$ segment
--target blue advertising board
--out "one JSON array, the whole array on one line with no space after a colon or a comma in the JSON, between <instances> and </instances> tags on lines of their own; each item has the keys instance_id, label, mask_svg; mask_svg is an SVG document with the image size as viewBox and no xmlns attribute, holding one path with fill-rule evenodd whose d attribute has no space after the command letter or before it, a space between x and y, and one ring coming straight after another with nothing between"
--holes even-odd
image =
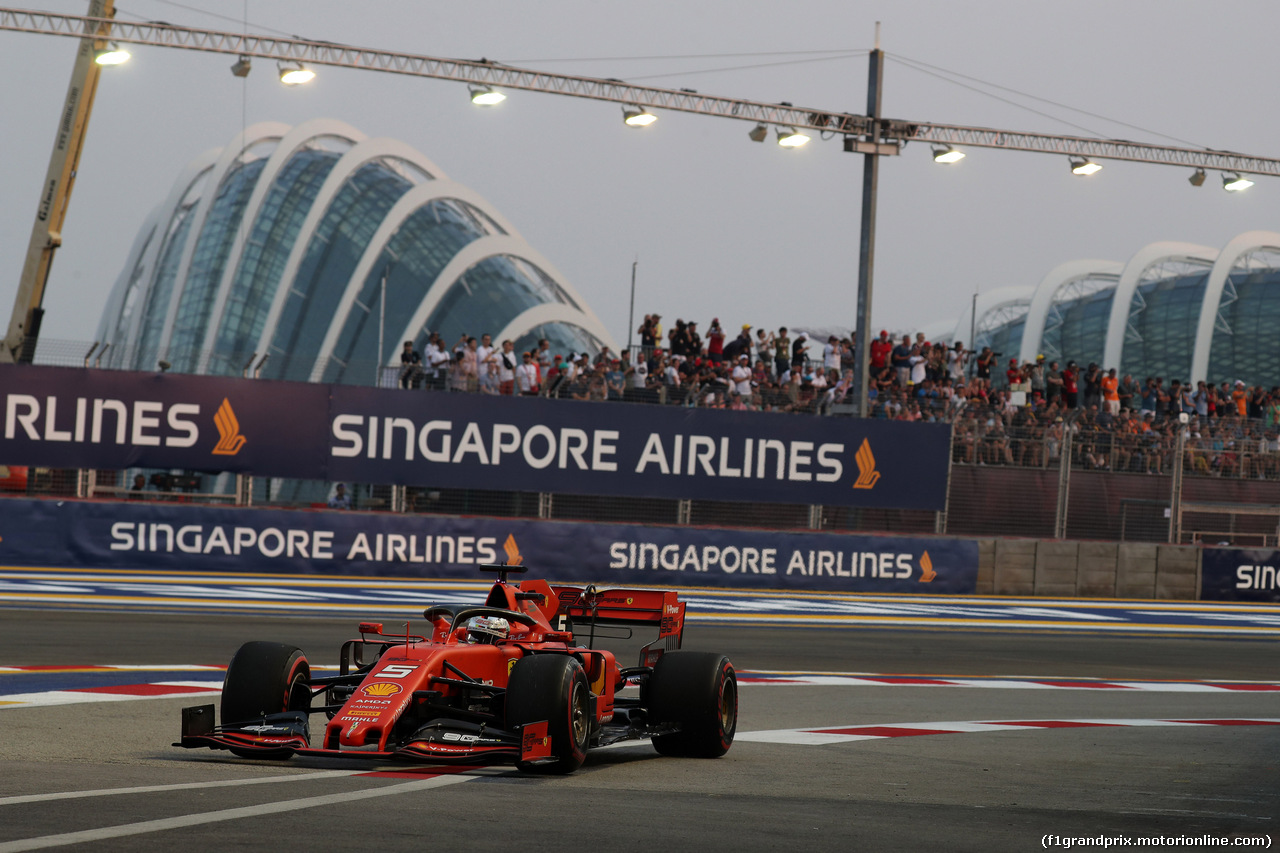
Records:
<instances>
[{"instance_id":1,"label":"blue advertising board","mask_svg":"<svg viewBox=\"0 0 1280 853\"><path fill-rule=\"evenodd\" d=\"M1280 551L1262 549L1205 548L1202 552L1200 600L1227 601L1280 602Z\"/></svg>"},{"instance_id":2,"label":"blue advertising board","mask_svg":"<svg viewBox=\"0 0 1280 853\"><path fill-rule=\"evenodd\" d=\"M0 404L3 408L0 459L9 464L91 468L155 467L431 487L934 510L945 507L950 425L531 398L80 369L0 366Z\"/></svg>"},{"instance_id":3,"label":"blue advertising board","mask_svg":"<svg viewBox=\"0 0 1280 853\"><path fill-rule=\"evenodd\" d=\"M0 440L0 457L5 464L73 468L175 468L322 479L327 441L328 386L286 382L259 383L242 379L82 369L0 365L0 403L3 407Z\"/></svg>"},{"instance_id":4,"label":"blue advertising board","mask_svg":"<svg viewBox=\"0 0 1280 853\"><path fill-rule=\"evenodd\" d=\"M927 537L900 537L459 517L193 507L135 502L36 501L15 499L0 501L0 565L148 569L161 571L291 573L475 579L479 564L517 560L554 580L637 585L672 585L783 590L898 593L973 594L977 580L978 549L975 541Z\"/></svg>"}]
</instances>

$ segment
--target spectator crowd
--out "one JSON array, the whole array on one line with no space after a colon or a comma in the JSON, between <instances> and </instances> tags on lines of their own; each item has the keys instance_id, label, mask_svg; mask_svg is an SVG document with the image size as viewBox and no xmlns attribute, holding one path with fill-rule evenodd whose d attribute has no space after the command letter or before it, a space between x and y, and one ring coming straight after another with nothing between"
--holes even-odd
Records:
<instances>
[{"instance_id":1,"label":"spectator crowd","mask_svg":"<svg viewBox=\"0 0 1280 853\"><path fill-rule=\"evenodd\" d=\"M869 409L873 418L953 423L956 463L1056 467L1069 447L1072 462L1086 468L1155 473L1169 472L1180 432L1188 470L1221 476L1280 478L1280 388L1247 387L1242 380L1192 384L1158 377L1136 378L1092 363L1083 368L1074 361L1005 359L987 346L975 354L958 341L949 345L928 342L922 332L895 339L884 330L869 344ZM461 337L451 348L435 333L421 355L406 340L401 358L400 385L499 395L535 395L583 400L639 402L743 410L822 414L845 411L855 402L853 338L832 334L818 342L807 332L773 331L744 324L732 333L715 317L702 334L696 321L677 320L664 334L661 315L651 313L637 329L640 345L629 352L554 353L545 338L533 350L517 353L510 339L495 345L489 335Z\"/></svg>"}]
</instances>

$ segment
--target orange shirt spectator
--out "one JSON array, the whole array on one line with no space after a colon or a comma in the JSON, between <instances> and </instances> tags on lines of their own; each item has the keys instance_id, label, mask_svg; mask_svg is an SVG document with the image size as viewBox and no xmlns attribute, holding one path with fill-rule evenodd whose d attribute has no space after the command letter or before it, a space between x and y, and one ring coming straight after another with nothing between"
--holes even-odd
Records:
<instances>
[{"instance_id":1,"label":"orange shirt spectator","mask_svg":"<svg viewBox=\"0 0 1280 853\"><path fill-rule=\"evenodd\" d=\"M1238 412L1239 417L1244 418L1247 416L1247 400L1248 396L1243 381L1237 380L1234 385L1234 389L1231 395L1234 404Z\"/></svg>"},{"instance_id":2,"label":"orange shirt spectator","mask_svg":"<svg viewBox=\"0 0 1280 853\"><path fill-rule=\"evenodd\" d=\"M1119 414L1120 403L1118 391L1119 382L1117 377L1115 368L1111 368L1105 376L1100 380L1100 384L1106 408L1113 416Z\"/></svg>"}]
</instances>

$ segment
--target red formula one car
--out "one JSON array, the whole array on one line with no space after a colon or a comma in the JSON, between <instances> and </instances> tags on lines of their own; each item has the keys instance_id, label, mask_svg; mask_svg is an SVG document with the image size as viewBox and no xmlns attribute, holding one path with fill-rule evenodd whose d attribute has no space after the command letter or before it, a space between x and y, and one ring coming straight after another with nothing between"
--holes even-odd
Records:
<instances>
[{"instance_id":1,"label":"red formula one car","mask_svg":"<svg viewBox=\"0 0 1280 853\"><path fill-rule=\"evenodd\" d=\"M228 666L221 699L221 725L215 725L213 704L183 709L181 747L227 749L242 757L282 759L296 755L389 759L456 764L514 763L524 772L567 773L579 768L588 749L626 740L648 738L663 755L720 757L732 746L737 720L737 686L734 668L725 655L681 650L685 609L675 592L551 585L543 579L510 584L507 575L526 571L523 566L482 566L500 575L482 606L467 608L436 606L424 610L430 635L387 635L379 623L360 623L361 638L342 645L337 676L314 676L300 648L272 642L250 642L241 647ZM636 628L657 628L657 639L640 648L638 666L621 667L612 652L594 647L597 633L629 637ZM328 716L319 744L312 746L309 722L312 713Z\"/></svg>"}]
</instances>

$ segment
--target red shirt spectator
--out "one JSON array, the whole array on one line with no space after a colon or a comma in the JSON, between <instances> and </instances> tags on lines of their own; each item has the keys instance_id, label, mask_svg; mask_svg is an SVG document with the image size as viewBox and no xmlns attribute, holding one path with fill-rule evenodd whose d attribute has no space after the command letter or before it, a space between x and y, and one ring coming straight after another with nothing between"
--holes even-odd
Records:
<instances>
[{"instance_id":1,"label":"red shirt spectator","mask_svg":"<svg viewBox=\"0 0 1280 853\"><path fill-rule=\"evenodd\" d=\"M1022 372L1018 365L1018 360L1015 358L1010 358L1009 367L1006 372L1006 376L1009 386L1013 386L1022 382Z\"/></svg>"},{"instance_id":2,"label":"red shirt spectator","mask_svg":"<svg viewBox=\"0 0 1280 853\"><path fill-rule=\"evenodd\" d=\"M890 339L887 331L882 330L879 337L871 342L869 351L870 365L872 369L883 369L886 365L888 356L894 346Z\"/></svg>"},{"instance_id":3,"label":"red shirt spectator","mask_svg":"<svg viewBox=\"0 0 1280 853\"><path fill-rule=\"evenodd\" d=\"M722 361L725 335L720 325L718 318L713 318L707 337L707 347L706 351L708 356L713 363L718 363Z\"/></svg>"}]
</instances>

